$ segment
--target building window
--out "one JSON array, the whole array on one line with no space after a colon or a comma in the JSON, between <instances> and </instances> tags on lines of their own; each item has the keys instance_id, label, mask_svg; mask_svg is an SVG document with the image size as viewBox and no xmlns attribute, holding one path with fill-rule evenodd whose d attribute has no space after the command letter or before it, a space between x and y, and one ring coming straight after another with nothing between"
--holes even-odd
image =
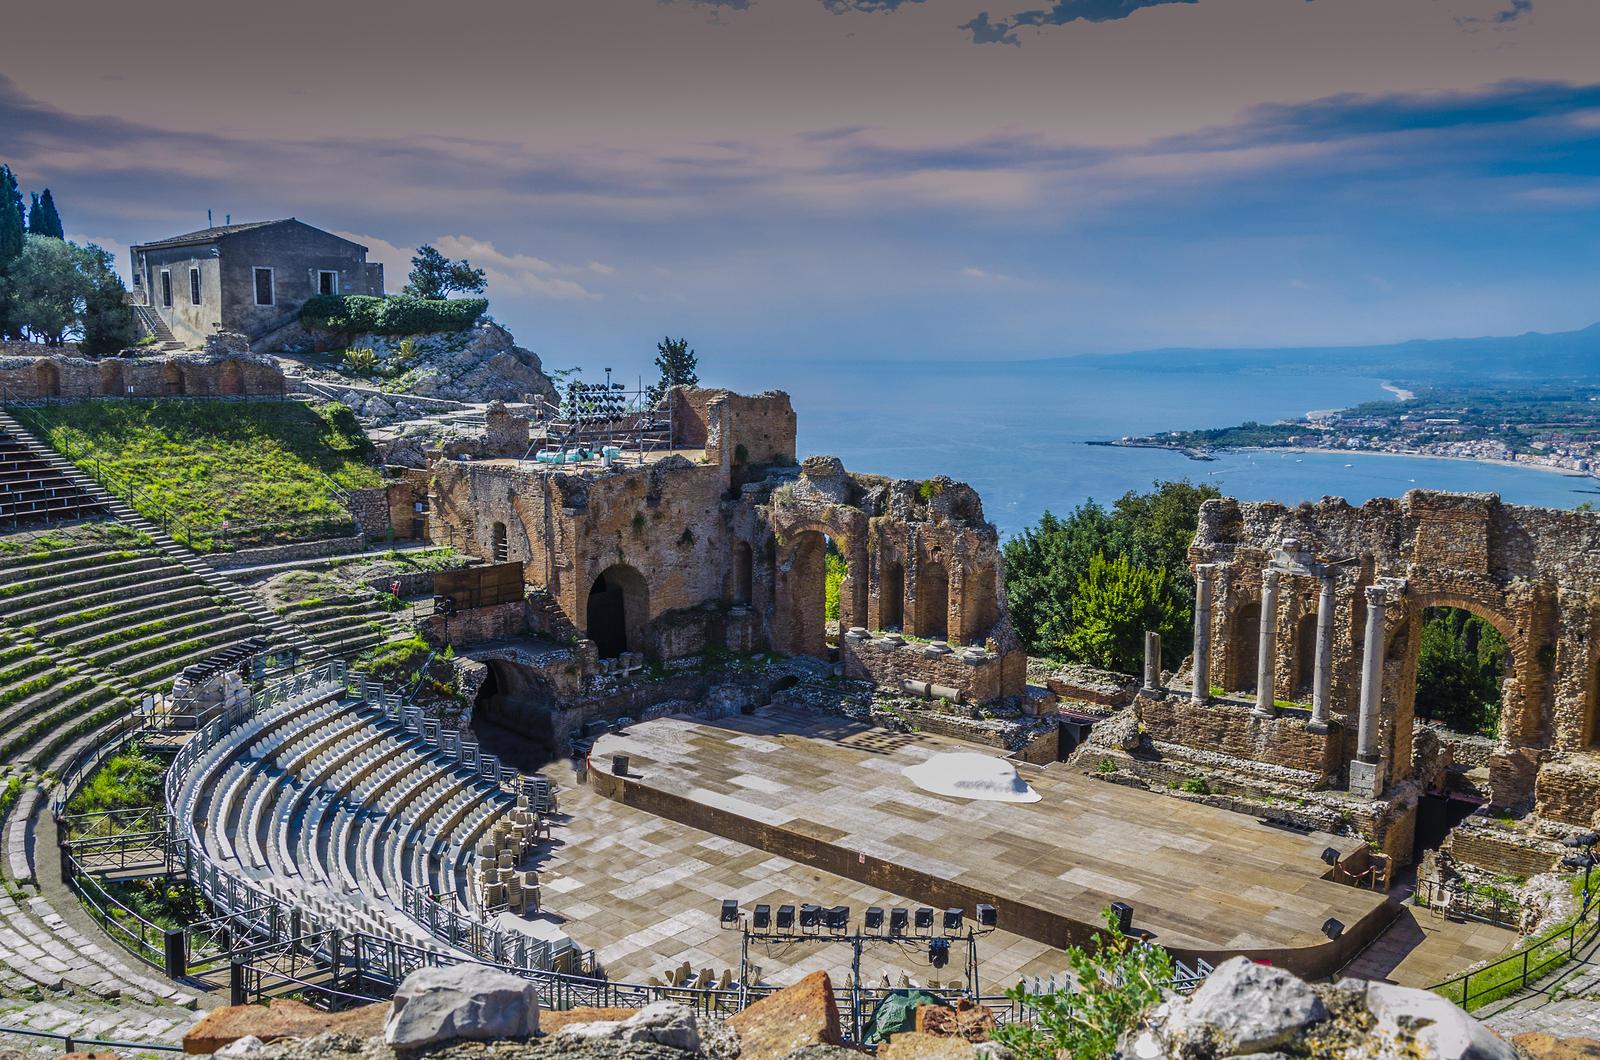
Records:
<instances>
[{"instance_id":1,"label":"building window","mask_svg":"<svg viewBox=\"0 0 1600 1060\"><path fill-rule=\"evenodd\" d=\"M190 267L189 274L191 301L193 305L198 306L202 304L201 299L201 291L200 272L198 268Z\"/></svg>"},{"instance_id":2,"label":"building window","mask_svg":"<svg viewBox=\"0 0 1600 1060\"><path fill-rule=\"evenodd\" d=\"M322 295L336 295L338 291L338 273L334 271L319 271L318 276L318 293Z\"/></svg>"},{"instance_id":3,"label":"building window","mask_svg":"<svg viewBox=\"0 0 1600 1060\"><path fill-rule=\"evenodd\" d=\"M173 306L173 298L171 276L169 271L163 270L160 274L161 280L162 302L162 306L169 308Z\"/></svg>"},{"instance_id":4,"label":"building window","mask_svg":"<svg viewBox=\"0 0 1600 1060\"><path fill-rule=\"evenodd\" d=\"M271 268L254 268L255 304L259 306L270 306L274 305L273 272Z\"/></svg>"}]
</instances>

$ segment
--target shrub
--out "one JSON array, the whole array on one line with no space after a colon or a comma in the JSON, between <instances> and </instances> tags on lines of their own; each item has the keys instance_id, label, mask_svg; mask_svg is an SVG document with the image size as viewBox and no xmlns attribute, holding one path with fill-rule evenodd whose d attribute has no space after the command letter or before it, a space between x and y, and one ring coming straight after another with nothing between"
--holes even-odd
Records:
<instances>
[{"instance_id":1,"label":"shrub","mask_svg":"<svg viewBox=\"0 0 1600 1060\"><path fill-rule=\"evenodd\" d=\"M1076 946L1066 950L1067 963L1077 981L1077 990L1029 994L1021 984L1006 993L1012 999L1037 1011L1035 1023L1015 1023L995 1029L992 1037L1014 1051L1021 1060L1054 1060L1058 1057L1093 1060L1113 1055L1119 1035L1133 1026L1140 1012L1161 1000L1163 988L1172 981L1174 972L1171 958L1164 949L1121 934L1115 913L1109 907L1101 911L1108 930L1096 936L1093 955Z\"/></svg>"},{"instance_id":2,"label":"shrub","mask_svg":"<svg viewBox=\"0 0 1600 1060\"><path fill-rule=\"evenodd\" d=\"M377 371L377 358L374 350L369 348L347 350L343 359L343 366L349 371L357 375L370 375Z\"/></svg>"},{"instance_id":3,"label":"shrub","mask_svg":"<svg viewBox=\"0 0 1600 1060\"><path fill-rule=\"evenodd\" d=\"M304 327L341 332L365 332L403 335L466 330L488 310L487 299L424 300L401 295L384 297L353 295L318 295L308 300L297 315Z\"/></svg>"},{"instance_id":4,"label":"shrub","mask_svg":"<svg viewBox=\"0 0 1600 1060\"><path fill-rule=\"evenodd\" d=\"M1199 777L1192 777L1183 781L1180 786L1182 791L1193 794L1204 795L1210 794L1211 790L1206 780Z\"/></svg>"}]
</instances>

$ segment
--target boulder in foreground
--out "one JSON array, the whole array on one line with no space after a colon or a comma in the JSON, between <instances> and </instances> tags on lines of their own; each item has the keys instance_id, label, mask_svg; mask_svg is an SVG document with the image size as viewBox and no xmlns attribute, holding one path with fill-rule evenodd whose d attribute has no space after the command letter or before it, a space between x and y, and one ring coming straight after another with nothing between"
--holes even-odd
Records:
<instances>
[{"instance_id":1,"label":"boulder in foreground","mask_svg":"<svg viewBox=\"0 0 1600 1060\"><path fill-rule=\"evenodd\" d=\"M462 964L453 966L420 969L408 976L396 992L383 1028L384 1041L392 1046L413 1047L457 1038L484 1039L528 1036L539 1030L539 1000L535 983L482 965Z\"/></svg>"},{"instance_id":2,"label":"boulder in foreground","mask_svg":"<svg viewBox=\"0 0 1600 1060\"><path fill-rule=\"evenodd\" d=\"M839 1015L830 979L825 971L816 971L793 985L763 999L741 1012L729 1017L728 1022L739 1035L741 1049L740 1060L780 1060L794 1050L811 1045L843 1046Z\"/></svg>"}]
</instances>

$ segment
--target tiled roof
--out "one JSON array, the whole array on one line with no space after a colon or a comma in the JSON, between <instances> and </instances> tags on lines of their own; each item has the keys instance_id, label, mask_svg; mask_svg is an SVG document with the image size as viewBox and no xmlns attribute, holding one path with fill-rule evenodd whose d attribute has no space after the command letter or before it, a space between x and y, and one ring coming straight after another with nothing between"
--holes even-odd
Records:
<instances>
[{"instance_id":1,"label":"tiled roof","mask_svg":"<svg viewBox=\"0 0 1600 1060\"><path fill-rule=\"evenodd\" d=\"M293 218L277 220L264 221L214 227L147 243L134 245L136 249L149 249L178 246L210 242L222 237L243 231L287 223L296 220Z\"/></svg>"}]
</instances>

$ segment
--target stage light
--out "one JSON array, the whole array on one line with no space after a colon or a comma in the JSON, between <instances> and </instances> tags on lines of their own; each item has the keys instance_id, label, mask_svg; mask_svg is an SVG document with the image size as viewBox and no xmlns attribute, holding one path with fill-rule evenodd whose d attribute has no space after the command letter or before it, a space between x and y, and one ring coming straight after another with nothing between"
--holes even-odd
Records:
<instances>
[{"instance_id":1,"label":"stage light","mask_svg":"<svg viewBox=\"0 0 1600 1060\"><path fill-rule=\"evenodd\" d=\"M1110 907L1116 916L1116 922L1118 930L1125 935L1131 934L1131 923L1134 910L1130 904L1119 902L1113 902Z\"/></svg>"},{"instance_id":2,"label":"stage light","mask_svg":"<svg viewBox=\"0 0 1600 1060\"><path fill-rule=\"evenodd\" d=\"M954 931L959 932L963 926L964 912L961 908L949 908L944 911L943 918L943 927L946 932Z\"/></svg>"},{"instance_id":3,"label":"stage light","mask_svg":"<svg viewBox=\"0 0 1600 1060\"><path fill-rule=\"evenodd\" d=\"M895 908L890 912L889 929L891 934L901 934L906 930L909 922L908 910L904 908Z\"/></svg>"},{"instance_id":4,"label":"stage light","mask_svg":"<svg viewBox=\"0 0 1600 1060\"><path fill-rule=\"evenodd\" d=\"M933 909L926 907L919 907L915 913L915 927L919 930L927 929L931 930L933 922Z\"/></svg>"},{"instance_id":5,"label":"stage light","mask_svg":"<svg viewBox=\"0 0 1600 1060\"><path fill-rule=\"evenodd\" d=\"M947 965L949 958L949 940L945 938L931 938L928 945L928 955L930 963L934 968L942 968Z\"/></svg>"},{"instance_id":6,"label":"stage light","mask_svg":"<svg viewBox=\"0 0 1600 1060\"><path fill-rule=\"evenodd\" d=\"M807 903L800 906L800 927L805 928L816 928L820 925L822 910L819 905Z\"/></svg>"},{"instance_id":7,"label":"stage light","mask_svg":"<svg viewBox=\"0 0 1600 1060\"><path fill-rule=\"evenodd\" d=\"M997 910L993 905L985 904L978 904L976 908L976 918L981 928L995 928L997 924Z\"/></svg>"},{"instance_id":8,"label":"stage light","mask_svg":"<svg viewBox=\"0 0 1600 1060\"><path fill-rule=\"evenodd\" d=\"M795 922L795 905L781 905L778 910L777 915L777 927L780 929L793 929Z\"/></svg>"},{"instance_id":9,"label":"stage light","mask_svg":"<svg viewBox=\"0 0 1600 1060\"><path fill-rule=\"evenodd\" d=\"M1339 860L1339 853L1336 848L1329 847L1324 849L1321 855L1321 860L1330 866L1336 865Z\"/></svg>"},{"instance_id":10,"label":"stage light","mask_svg":"<svg viewBox=\"0 0 1600 1060\"><path fill-rule=\"evenodd\" d=\"M884 912L882 908L878 907L869 907L865 914L864 921L865 928L869 930L878 931L882 929L884 921Z\"/></svg>"},{"instance_id":11,"label":"stage light","mask_svg":"<svg viewBox=\"0 0 1600 1060\"><path fill-rule=\"evenodd\" d=\"M828 929L835 931L842 931L847 928L849 917L849 907L840 905L824 911L825 924Z\"/></svg>"},{"instance_id":12,"label":"stage light","mask_svg":"<svg viewBox=\"0 0 1600 1060\"><path fill-rule=\"evenodd\" d=\"M739 921L739 909L737 900L728 899L723 901L721 905L720 923L724 925L735 924Z\"/></svg>"},{"instance_id":13,"label":"stage light","mask_svg":"<svg viewBox=\"0 0 1600 1060\"><path fill-rule=\"evenodd\" d=\"M1345 926L1337 919L1330 918L1323 924L1321 929L1325 936L1331 940L1337 939L1342 935Z\"/></svg>"},{"instance_id":14,"label":"stage light","mask_svg":"<svg viewBox=\"0 0 1600 1060\"><path fill-rule=\"evenodd\" d=\"M757 929L765 930L769 928L771 924L771 910L770 905L761 904L755 906L753 918L753 926Z\"/></svg>"}]
</instances>

